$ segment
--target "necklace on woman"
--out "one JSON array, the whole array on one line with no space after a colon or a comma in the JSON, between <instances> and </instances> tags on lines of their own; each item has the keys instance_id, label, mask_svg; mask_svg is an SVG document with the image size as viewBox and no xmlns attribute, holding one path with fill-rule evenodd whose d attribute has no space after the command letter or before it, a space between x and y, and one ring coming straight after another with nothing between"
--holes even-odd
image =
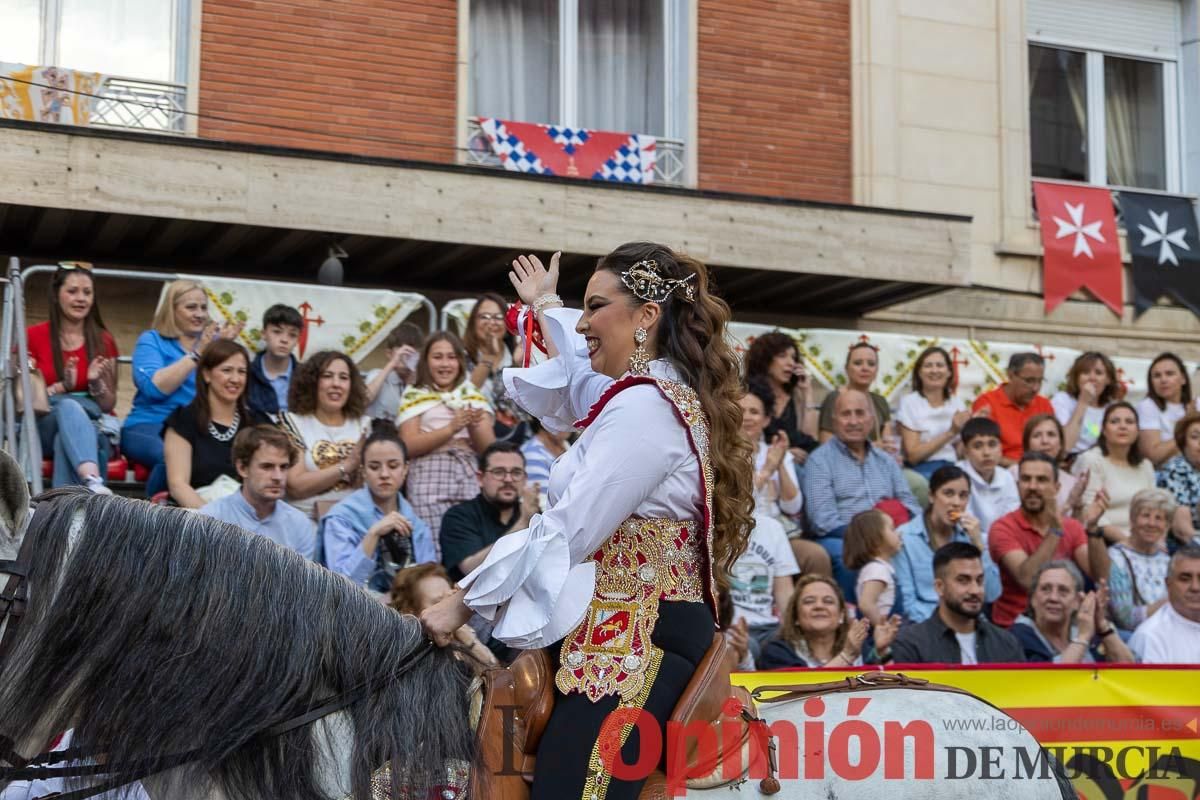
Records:
<instances>
[{"instance_id":1,"label":"necklace on woman","mask_svg":"<svg viewBox=\"0 0 1200 800\"><path fill-rule=\"evenodd\" d=\"M228 442L235 436L239 428L240 416L237 410L235 409L231 423L223 433L218 431L214 422L210 420L208 427L208 432L213 439L219 442Z\"/></svg>"}]
</instances>

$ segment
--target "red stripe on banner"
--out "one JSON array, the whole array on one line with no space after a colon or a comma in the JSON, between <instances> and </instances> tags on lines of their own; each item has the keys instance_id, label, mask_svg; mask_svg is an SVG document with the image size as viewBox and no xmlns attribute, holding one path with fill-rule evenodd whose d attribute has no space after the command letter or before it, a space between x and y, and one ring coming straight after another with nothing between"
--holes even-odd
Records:
<instances>
[{"instance_id":1,"label":"red stripe on banner","mask_svg":"<svg viewBox=\"0 0 1200 800\"><path fill-rule=\"evenodd\" d=\"M1130 706L1004 708L1005 712L1018 721L1042 744L1095 741L1179 740L1200 740L1200 706Z\"/></svg>"}]
</instances>

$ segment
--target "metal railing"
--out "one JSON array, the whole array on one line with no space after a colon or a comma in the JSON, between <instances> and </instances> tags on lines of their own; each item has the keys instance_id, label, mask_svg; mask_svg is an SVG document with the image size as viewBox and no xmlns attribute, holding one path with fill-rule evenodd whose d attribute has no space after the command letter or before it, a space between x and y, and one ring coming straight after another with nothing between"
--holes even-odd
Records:
<instances>
[{"instance_id":1,"label":"metal railing","mask_svg":"<svg viewBox=\"0 0 1200 800\"><path fill-rule=\"evenodd\" d=\"M185 135L187 131L186 117L187 87L183 84L117 77L108 77L100 89L100 96L93 103L90 120L92 126L135 131L148 131L178 135Z\"/></svg>"},{"instance_id":2,"label":"metal railing","mask_svg":"<svg viewBox=\"0 0 1200 800\"><path fill-rule=\"evenodd\" d=\"M654 170L654 183L662 185L682 186L686 184L686 148L683 140L656 137L656 158ZM467 122L467 138L464 157L468 165L502 168L501 160L495 153L487 136L476 118L469 118Z\"/></svg>"},{"instance_id":3,"label":"metal railing","mask_svg":"<svg viewBox=\"0 0 1200 800\"><path fill-rule=\"evenodd\" d=\"M21 272L19 259L12 257L8 260L7 280L0 279L3 287L3 315L0 319L0 354L7 354L16 349L16 358L0 358L0 447L12 453L23 468L35 494L41 493L43 486L41 441L36 424L22 424L19 434L16 428L18 420L34 420L33 389L28 370L23 367L29 363L28 353L24 293L28 280L33 275L53 273L60 267L56 265L34 265ZM175 273L96 268L89 273L96 277L168 282L179 279L182 275ZM429 298L418 294L421 306L427 312L429 333L436 332L440 317L438 310ZM127 355L117 357L118 364L130 365L133 359ZM16 385L20 382L21 408L17 408Z\"/></svg>"}]
</instances>

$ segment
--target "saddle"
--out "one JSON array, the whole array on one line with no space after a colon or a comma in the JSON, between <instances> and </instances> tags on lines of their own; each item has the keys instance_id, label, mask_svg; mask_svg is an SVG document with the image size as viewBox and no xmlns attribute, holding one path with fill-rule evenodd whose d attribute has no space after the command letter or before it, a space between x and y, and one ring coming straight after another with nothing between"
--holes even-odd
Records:
<instances>
[{"instance_id":1,"label":"saddle","mask_svg":"<svg viewBox=\"0 0 1200 800\"><path fill-rule=\"evenodd\" d=\"M484 675L484 704L476 734L479 751L478 766L470 778L479 793L474 796L488 800L529 800L537 749L554 705L554 669L549 655L543 649L523 652L509 667L489 670ZM751 727L756 723L750 694L740 687L731 686L730 674L736 663L736 654L723 635L718 632L677 704L670 721L686 725L710 725L718 737L719 753L716 764L724 764L723 754L740 748L743 775L726 779L718 765L709 776L688 779L688 788L711 788L738 782L746 774L753 759L767 757L755 749L762 737L751 737ZM641 800L658 800L668 797L666 775L656 770L647 780L640 796ZM691 737L685 742L688 767L694 766L699 739ZM729 716L726 702L732 697L741 702L741 716ZM768 785L762 787L766 794L774 787Z\"/></svg>"}]
</instances>

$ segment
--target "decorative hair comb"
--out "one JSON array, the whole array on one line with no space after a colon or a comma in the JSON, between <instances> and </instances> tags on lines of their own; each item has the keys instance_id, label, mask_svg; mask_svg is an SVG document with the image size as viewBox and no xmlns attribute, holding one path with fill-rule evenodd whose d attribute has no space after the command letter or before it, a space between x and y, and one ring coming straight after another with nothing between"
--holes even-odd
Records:
<instances>
[{"instance_id":1,"label":"decorative hair comb","mask_svg":"<svg viewBox=\"0 0 1200 800\"><path fill-rule=\"evenodd\" d=\"M647 302L664 302L676 289L680 289L684 297L689 301L695 301L695 287L689 282L694 276L694 272L680 279L667 279L658 272L659 266L656 261L647 259L637 262L621 274L622 283L637 297Z\"/></svg>"}]
</instances>

